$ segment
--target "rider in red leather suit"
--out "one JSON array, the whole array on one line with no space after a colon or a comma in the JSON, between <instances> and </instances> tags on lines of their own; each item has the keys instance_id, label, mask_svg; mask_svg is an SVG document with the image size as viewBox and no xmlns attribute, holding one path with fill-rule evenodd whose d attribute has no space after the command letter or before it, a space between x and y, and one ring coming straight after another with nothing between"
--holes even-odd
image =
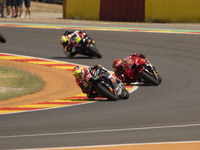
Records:
<instances>
[{"instance_id":1,"label":"rider in red leather suit","mask_svg":"<svg viewBox=\"0 0 200 150\"><path fill-rule=\"evenodd\" d=\"M144 55L140 53L135 53L131 55L126 58L122 59L117 59L113 62L113 66L112 66L115 71L114 74L115 72L116 77L120 79L123 83L125 83L129 85L130 83L135 81L134 76L134 72L132 68L132 67L134 64L134 58L137 57L145 58L146 60L145 55Z\"/></svg>"}]
</instances>

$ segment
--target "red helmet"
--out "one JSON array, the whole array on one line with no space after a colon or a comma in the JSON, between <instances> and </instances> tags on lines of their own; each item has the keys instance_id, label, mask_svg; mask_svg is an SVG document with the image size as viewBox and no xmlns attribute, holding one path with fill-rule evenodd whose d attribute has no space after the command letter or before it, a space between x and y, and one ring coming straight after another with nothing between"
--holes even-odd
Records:
<instances>
[{"instance_id":1,"label":"red helmet","mask_svg":"<svg viewBox=\"0 0 200 150\"><path fill-rule=\"evenodd\" d=\"M115 71L121 72L123 69L123 61L121 59L117 59L113 62L113 66L112 66Z\"/></svg>"}]
</instances>

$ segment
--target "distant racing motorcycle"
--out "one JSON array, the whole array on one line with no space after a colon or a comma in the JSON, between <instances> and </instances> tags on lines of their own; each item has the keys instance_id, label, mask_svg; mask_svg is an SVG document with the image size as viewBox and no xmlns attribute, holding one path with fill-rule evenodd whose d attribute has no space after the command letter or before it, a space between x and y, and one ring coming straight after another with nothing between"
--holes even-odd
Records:
<instances>
[{"instance_id":1,"label":"distant racing motorcycle","mask_svg":"<svg viewBox=\"0 0 200 150\"><path fill-rule=\"evenodd\" d=\"M101 53L98 50L95 45L95 41L92 39L93 38L87 37L86 42L78 44L75 44L71 45L71 47L67 52L68 57L73 57L73 53L75 52L77 54L85 55L91 57L103 58L102 57ZM79 40L80 39L81 41L81 37L83 40L85 37L84 38L84 33L78 33L80 37L79 37L75 40ZM63 34L67 36L68 35L72 33L74 32L72 32L67 31Z\"/></svg>"}]
</instances>

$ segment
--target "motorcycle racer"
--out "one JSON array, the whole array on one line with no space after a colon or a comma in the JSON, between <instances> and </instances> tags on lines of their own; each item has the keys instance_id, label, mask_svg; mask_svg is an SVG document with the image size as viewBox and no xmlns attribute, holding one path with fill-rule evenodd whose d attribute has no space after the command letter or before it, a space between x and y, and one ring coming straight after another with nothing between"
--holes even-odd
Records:
<instances>
[{"instance_id":1,"label":"motorcycle racer","mask_svg":"<svg viewBox=\"0 0 200 150\"><path fill-rule=\"evenodd\" d=\"M81 31L77 31L71 32L66 31L65 34L60 37L60 44L63 46L66 57L69 58L74 56L78 54L79 53L81 53L81 50L79 49L78 48L79 45L89 42L93 42L95 41L90 41L90 40L85 32ZM72 48L76 48L76 51L72 52ZM67 36L66 34L67 32Z\"/></svg>"},{"instance_id":2,"label":"motorcycle racer","mask_svg":"<svg viewBox=\"0 0 200 150\"><path fill-rule=\"evenodd\" d=\"M125 71L125 61L122 59L116 59L113 63L112 68L113 66L115 76L119 79L124 83L130 84L130 81L128 80L130 80L128 76Z\"/></svg>"},{"instance_id":3,"label":"motorcycle racer","mask_svg":"<svg viewBox=\"0 0 200 150\"><path fill-rule=\"evenodd\" d=\"M144 58L146 59L145 55L144 55L141 53L135 53L131 55L130 55L127 57L122 59L118 59L114 60L113 64L112 66L115 71L114 73L118 79L119 78L124 84L125 82L128 86L131 82L133 82L137 81L134 78L134 69L133 71L134 63L134 58L137 57Z\"/></svg>"},{"instance_id":4,"label":"motorcycle racer","mask_svg":"<svg viewBox=\"0 0 200 150\"><path fill-rule=\"evenodd\" d=\"M97 69L101 69L103 72L108 73L110 73L106 70L108 69L106 69L99 64L98 64L94 66L90 66L88 67L82 68L79 66L74 67L73 70L73 75L75 76L77 85L81 88L82 92L87 94L87 97L92 99L96 97L98 97L98 95L91 89L93 89L91 85L92 80L93 80L91 72L95 72Z\"/></svg>"}]
</instances>

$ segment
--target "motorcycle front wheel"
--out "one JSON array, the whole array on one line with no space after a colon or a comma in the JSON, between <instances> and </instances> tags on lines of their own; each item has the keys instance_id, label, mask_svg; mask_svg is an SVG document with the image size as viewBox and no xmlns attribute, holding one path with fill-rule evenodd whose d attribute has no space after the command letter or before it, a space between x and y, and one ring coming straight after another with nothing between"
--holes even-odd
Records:
<instances>
[{"instance_id":1,"label":"motorcycle front wheel","mask_svg":"<svg viewBox=\"0 0 200 150\"><path fill-rule=\"evenodd\" d=\"M124 97L123 95L122 99L128 99L130 94L129 93L124 87Z\"/></svg>"},{"instance_id":2,"label":"motorcycle front wheel","mask_svg":"<svg viewBox=\"0 0 200 150\"><path fill-rule=\"evenodd\" d=\"M88 52L93 56L94 56L98 58L102 58L102 56L96 48L92 45L91 45L87 47Z\"/></svg>"},{"instance_id":3,"label":"motorcycle front wheel","mask_svg":"<svg viewBox=\"0 0 200 150\"><path fill-rule=\"evenodd\" d=\"M154 78L155 77L151 75L144 70L143 69L140 73L140 78L141 76L144 81L144 83L152 84L153 85L158 86L159 85L159 81Z\"/></svg>"},{"instance_id":4,"label":"motorcycle front wheel","mask_svg":"<svg viewBox=\"0 0 200 150\"><path fill-rule=\"evenodd\" d=\"M0 40L2 43L6 43L6 39L0 34Z\"/></svg>"},{"instance_id":5,"label":"motorcycle front wheel","mask_svg":"<svg viewBox=\"0 0 200 150\"><path fill-rule=\"evenodd\" d=\"M162 78L158 75L158 79L159 85L162 81Z\"/></svg>"},{"instance_id":6,"label":"motorcycle front wheel","mask_svg":"<svg viewBox=\"0 0 200 150\"><path fill-rule=\"evenodd\" d=\"M117 101L119 99L118 96L114 95L107 87L102 84L98 82L96 86L97 86L97 88L103 97L105 97L109 100Z\"/></svg>"}]
</instances>

